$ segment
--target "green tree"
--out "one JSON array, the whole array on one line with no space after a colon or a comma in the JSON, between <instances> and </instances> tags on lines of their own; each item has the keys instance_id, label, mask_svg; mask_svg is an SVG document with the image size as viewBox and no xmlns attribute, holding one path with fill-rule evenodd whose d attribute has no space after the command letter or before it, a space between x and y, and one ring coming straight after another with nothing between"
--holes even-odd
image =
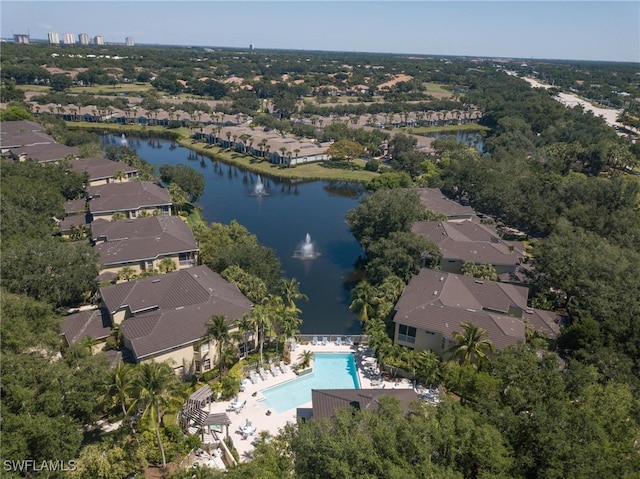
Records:
<instances>
[{"instance_id":1,"label":"green tree","mask_svg":"<svg viewBox=\"0 0 640 479\"><path fill-rule=\"evenodd\" d=\"M135 384L134 402L131 409L142 411L141 420L144 425L154 432L162 460L162 467L166 470L166 458L160 430L163 416L167 409L178 406L184 398L184 393L174 372L168 364L164 363L147 362L140 364L137 368Z\"/></svg>"},{"instance_id":2,"label":"green tree","mask_svg":"<svg viewBox=\"0 0 640 479\"><path fill-rule=\"evenodd\" d=\"M175 183L170 183L168 189L169 195L171 199L173 205L177 213L179 213L188 201L188 195L179 185Z\"/></svg>"},{"instance_id":3,"label":"green tree","mask_svg":"<svg viewBox=\"0 0 640 479\"><path fill-rule=\"evenodd\" d=\"M267 304L258 304L253 307L250 316L253 323L256 329L259 340L260 362L264 363L263 349L266 333L272 326L272 312L270 308Z\"/></svg>"},{"instance_id":4,"label":"green tree","mask_svg":"<svg viewBox=\"0 0 640 479\"><path fill-rule=\"evenodd\" d=\"M481 264L468 262L464 262L461 268L461 272L463 275L485 280L498 281L498 275L496 270L494 266L489 264Z\"/></svg>"},{"instance_id":5,"label":"green tree","mask_svg":"<svg viewBox=\"0 0 640 479\"><path fill-rule=\"evenodd\" d=\"M332 144L327 151L327 155L336 160L346 160L348 161L359 158L365 155L366 151L362 145L356 142L349 140L339 140Z\"/></svg>"},{"instance_id":6,"label":"green tree","mask_svg":"<svg viewBox=\"0 0 640 479\"><path fill-rule=\"evenodd\" d=\"M224 347L230 340L230 327L224 315L220 314L212 317L207 321L206 326L205 341L213 340L216 342L218 366L219 366L219 379L222 380L223 360L222 352Z\"/></svg>"},{"instance_id":7,"label":"green tree","mask_svg":"<svg viewBox=\"0 0 640 479\"><path fill-rule=\"evenodd\" d=\"M296 308L296 301L301 301L299 300L308 301L308 296L300 292L300 283L295 278L287 279L284 278L280 280L279 286L279 290L282 297L286 304L291 308Z\"/></svg>"},{"instance_id":8,"label":"green tree","mask_svg":"<svg viewBox=\"0 0 640 479\"><path fill-rule=\"evenodd\" d=\"M170 185L175 184L181 188L187 195L187 201L192 203L198 201L204 191L205 185L205 180L203 174L186 165L180 164L174 165L164 164L159 167L160 176L162 181Z\"/></svg>"},{"instance_id":9,"label":"green tree","mask_svg":"<svg viewBox=\"0 0 640 479\"><path fill-rule=\"evenodd\" d=\"M351 292L351 300L349 308L357 314L362 323L367 323L367 321L376 315L376 308L380 301L379 291L369 283L361 280Z\"/></svg>"},{"instance_id":10,"label":"green tree","mask_svg":"<svg viewBox=\"0 0 640 479\"><path fill-rule=\"evenodd\" d=\"M463 330L454 332L454 344L445 351L452 353L452 359L457 359L460 364L471 364L477 367L480 361L487 358L487 352L493 352L494 348L492 342L487 337L486 331L480 327L472 323L459 323Z\"/></svg>"},{"instance_id":11,"label":"green tree","mask_svg":"<svg viewBox=\"0 0 640 479\"><path fill-rule=\"evenodd\" d=\"M167 257L165 257L160 260L158 264L158 268L161 273L166 273L174 271L177 269L176 263L175 263L174 259Z\"/></svg>"}]
</instances>

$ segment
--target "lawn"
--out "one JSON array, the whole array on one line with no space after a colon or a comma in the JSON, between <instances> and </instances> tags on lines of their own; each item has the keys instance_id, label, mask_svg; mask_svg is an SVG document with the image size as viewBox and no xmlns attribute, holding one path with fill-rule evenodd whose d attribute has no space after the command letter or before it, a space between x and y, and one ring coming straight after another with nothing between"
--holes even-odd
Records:
<instances>
[{"instance_id":1,"label":"lawn","mask_svg":"<svg viewBox=\"0 0 640 479\"><path fill-rule=\"evenodd\" d=\"M74 94L85 93L94 94L117 95L123 93L127 94L132 93L141 93L153 89L152 85L148 83L134 83L132 84L119 84L115 86L102 85L71 87L67 92Z\"/></svg>"},{"instance_id":2,"label":"lawn","mask_svg":"<svg viewBox=\"0 0 640 479\"><path fill-rule=\"evenodd\" d=\"M476 132L487 131L490 129L486 126L475 124L467 124L463 125L453 125L431 126L423 126L407 128L397 128L392 130L392 132L400 132L419 135L427 135L431 133L464 132Z\"/></svg>"}]
</instances>

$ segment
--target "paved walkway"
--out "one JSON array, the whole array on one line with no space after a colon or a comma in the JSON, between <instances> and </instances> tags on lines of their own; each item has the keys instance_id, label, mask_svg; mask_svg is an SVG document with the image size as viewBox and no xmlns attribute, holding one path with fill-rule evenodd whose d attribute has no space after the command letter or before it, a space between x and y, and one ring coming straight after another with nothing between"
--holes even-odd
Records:
<instances>
[{"instance_id":1,"label":"paved walkway","mask_svg":"<svg viewBox=\"0 0 640 479\"><path fill-rule=\"evenodd\" d=\"M251 458L254 446L252 442L260 436L260 432L266 431L271 435L275 435L289 422L296 423L296 408L280 413L273 411L267 416L267 406L260 391L297 378L291 366L297 364L303 351L307 350L320 353L325 352L353 352L356 360L361 387L365 389L376 387L395 388L393 387L411 388L412 384L406 380L396 382L384 381L376 386L372 386L371 369L376 369L372 353L366 347L346 346L339 346L334 343L324 345L298 344L296 350L292 354L292 364L287 367L285 373L274 377L270 372L268 379L254 384L250 383L246 385L245 391L238 394L238 401L242 404L246 399L246 405L240 412L228 411L232 401L220 401L209 404L209 412L214 413L227 412L232 423L229 427L229 434L240 455L240 460L245 461ZM239 427L245 426L248 419L257 432L245 440L237 431ZM298 406L301 408L311 408L311 402Z\"/></svg>"}]
</instances>

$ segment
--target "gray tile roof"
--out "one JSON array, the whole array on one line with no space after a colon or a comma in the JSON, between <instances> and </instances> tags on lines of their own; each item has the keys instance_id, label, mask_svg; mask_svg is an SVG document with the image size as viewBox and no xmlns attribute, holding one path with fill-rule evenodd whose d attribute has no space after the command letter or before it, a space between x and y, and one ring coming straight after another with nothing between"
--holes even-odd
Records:
<instances>
[{"instance_id":1,"label":"gray tile roof","mask_svg":"<svg viewBox=\"0 0 640 479\"><path fill-rule=\"evenodd\" d=\"M524 257L524 244L520 242L502 240L494 230L487 226L469 221L458 223L435 221L421 221L414 224L412 228L413 232L437 244L445 259L458 259L466 262L481 263L496 265L511 265L515 268Z\"/></svg>"},{"instance_id":2,"label":"gray tile roof","mask_svg":"<svg viewBox=\"0 0 640 479\"><path fill-rule=\"evenodd\" d=\"M21 121L8 121L0 123L0 145L3 149L18 148L30 145L55 143L55 139L43 132L44 128L38 123L31 121L23 120Z\"/></svg>"},{"instance_id":3,"label":"gray tile roof","mask_svg":"<svg viewBox=\"0 0 640 479\"><path fill-rule=\"evenodd\" d=\"M74 200L67 200L64 204L64 210L66 214L70 215L78 213L84 213L86 210L86 198Z\"/></svg>"},{"instance_id":4,"label":"gray tile roof","mask_svg":"<svg viewBox=\"0 0 640 479\"><path fill-rule=\"evenodd\" d=\"M90 186L88 189L89 204L90 212L94 214L101 213L109 213L123 211L137 210L141 208L151 208L171 205L171 201L167 190L149 181L131 181L133 182L112 183L96 186Z\"/></svg>"},{"instance_id":5,"label":"gray tile roof","mask_svg":"<svg viewBox=\"0 0 640 479\"><path fill-rule=\"evenodd\" d=\"M151 260L166 256L173 256L181 253L198 251L198 245L190 227L179 216L159 216L115 221L96 220L91 224L92 236L93 241L101 240L106 242L98 244L93 248L99 253L101 264L108 266L145 260Z\"/></svg>"},{"instance_id":6,"label":"gray tile roof","mask_svg":"<svg viewBox=\"0 0 640 479\"><path fill-rule=\"evenodd\" d=\"M133 174L137 173L137 169L122 162L117 162L104 158L87 158L70 161L70 166L73 171L77 173L87 173L90 181L103 180L101 179L113 178L116 172L121 171L127 174Z\"/></svg>"},{"instance_id":7,"label":"gray tile roof","mask_svg":"<svg viewBox=\"0 0 640 479\"><path fill-rule=\"evenodd\" d=\"M138 360L192 343L202 337L206 330L206 321L214 315L223 315L230 320L240 319L244 313L251 311L252 304L239 290L235 285L228 282L205 266L203 266L100 288L100 295L105 306L111 313L127 307L135 315L122 322L121 329L124 336Z\"/></svg>"},{"instance_id":8,"label":"gray tile roof","mask_svg":"<svg viewBox=\"0 0 640 479\"><path fill-rule=\"evenodd\" d=\"M320 390L312 389L312 407L314 419L331 419L335 414L335 410L349 407L361 410L377 411L378 407L378 402L381 397L394 397L400 400L402 410L406 413L410 412L410 404L419 399L418 394L411 389L333 389Z\"/></svg>"},{"instance_id":9,"label":"gray tile roof","mask_svg":"<svg viewBox=\"0 0 640 479\"><path fill-rule=\"evenodd\" d=\"M107 311L103 309L90 310L71 314L65 317L61 324L62 336L63 334L70 345L84 338L90 337L96 339L103 339L107 337L111 334L111 324L109 315Z\"/></svg>"},{"instance_id":10,"label":"gray tile roof","mask_svg":"<svg viewBox=\"0 0 640 479\"><path fill-rule=\"evenodd\" d=\"M11 148L11 155L16 159L20 157L40 163L59 161L70 155L75 157L75 156L79 155L79 149L76 147L70 147L56 143L49 143L47 144L34 144L34 145Z\"/></svg>"},{"instance_id":11,"label":"gray tile roof","mask_svg":"<svg viewBox=\"0 0 640 479\"><path fill-rule=\"evenodd\" d=\"M454 332L461 330L460 323L465 322L473 323L485 330L496 348L501 348L525 339L525 321L529 322L538 332L554 338L559 330L560 316L552 312L532 309L527 306L528 288L511 284L475 279L470 277L423 268L406 286L396 306L395 322L418 328L441 333L448 338L452 338ZM511 315L522 315L521 319Z\"/></svg>"},{"instance_id":12,"label":"gray tile roof","mask_svg":"<svg viewBox=\"0 0 640 479\"><path fill-rule=\"evenodd\" d=\"M475 216L475 212L471 207L462 205L448 198L437 188L419 188L417 191L420 197L420 201L426 208L434 213L443 215L449 218L458 218L471 217Z\"/></svg>"}]
</instances>

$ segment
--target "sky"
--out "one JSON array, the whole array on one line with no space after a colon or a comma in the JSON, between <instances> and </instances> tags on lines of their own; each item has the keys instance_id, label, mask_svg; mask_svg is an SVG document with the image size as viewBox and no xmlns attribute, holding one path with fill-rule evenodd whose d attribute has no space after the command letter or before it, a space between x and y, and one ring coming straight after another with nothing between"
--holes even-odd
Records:
<instances>
[{"instance_id":1,"label":"sky","mask_svg":"<svg viewBox=\"0 0 640 479\"><path fill-rule=\"evenodd\" d=\"M0 37L11 38L16 33L29 33L31 38L46 39L48 32L64 33L102 35L106 42L124 42L125 37L132 36L137 44L157 44L247 48L252 43L255 48L371 52L496 57L640 62L640 0L608 1L543 1L537 0L475 1L386 1L364 0L355 1L311 0L284 1L270 0L248 1L222 1L212 0L190 1L136 0L130 1L92 0L62 1L0 0Z\"/></svg>"}]
</instances>

